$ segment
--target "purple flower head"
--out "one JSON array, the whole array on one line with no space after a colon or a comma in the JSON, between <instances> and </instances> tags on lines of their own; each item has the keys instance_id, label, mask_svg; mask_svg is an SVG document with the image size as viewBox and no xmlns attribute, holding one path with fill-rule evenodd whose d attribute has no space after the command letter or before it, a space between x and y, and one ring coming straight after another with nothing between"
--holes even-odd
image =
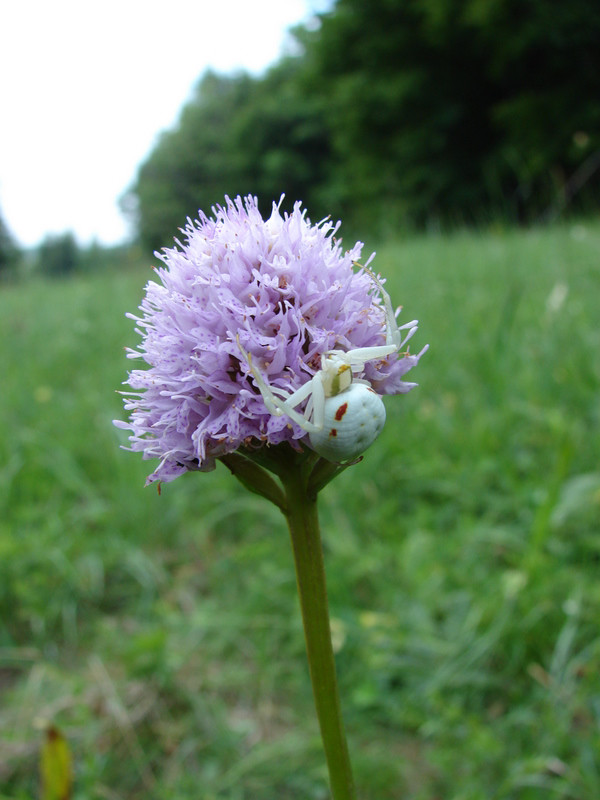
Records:
<instances>
[{"instance_id":1,"label":"purple flower head","mask_svg":"<svg viewBox=\"0 0 600 800\"><path fill-rule=\"evenodd\" d=\"M363 245L359 243L345 253L334 237L339 227L326 220L312 226L298 201L292 213L282 215L276 202L267 221L262 218L255 198L247 196L214 208L212 219L201 212L197 222L188 221L184 243L157 255L166 265L155 270L161 283L148 282L139 317L132 315L142 340L138 350L128 350L128 358L142 358L148 367L130 371L124 407L130 414L130 422L115 421L117 426L131 431L130 450L142 452L145 459L157 458L161 461L147 482L171 480L190 469L212 470L216 458L243 448L287 442L297 450L308 444L307 431L284 415L270 414L249 368L247 354L271 387L282 394L296 391L319 371L322 354L332 350L346 351L386 344L386 318L382 300L370 275L355 268ZM407 392L416 384L403 382L403 375L418 362L419 356L395 352L384 359L368 362L359 378L367 380L379 395Z\"/></svg>"}]
</instances>

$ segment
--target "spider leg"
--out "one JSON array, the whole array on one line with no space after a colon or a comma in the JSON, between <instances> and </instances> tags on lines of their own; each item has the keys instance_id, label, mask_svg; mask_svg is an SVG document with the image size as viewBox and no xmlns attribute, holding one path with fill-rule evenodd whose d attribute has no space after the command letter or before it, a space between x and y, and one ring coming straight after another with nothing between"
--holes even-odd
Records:
<instances>
[{"instance_id":1,"label":"spider leg","mask_svg":"<svg viewBox=\"0 0 600 800\"><path fill-rule=\"evenodd\" d=\"M253 374L261 391L265 404L270 412L279 415L277 416L285 415L309 433L315 433L323 428L310 420L310 416L314 406L312 398L315 384L322 385L314 378L306 383L284 401L272 394L270 387L266 384L262 376L258 377L253 369ZM302 402L307 397L309 398L306 411L304 415L297 411L295 406ZM264 390L271 394L271 399L276 409L275 413L270 409Z\"/></svg>"},{"instance_id":2,"label":"spider leg","mask_svg":"<svg viewBox=\"0 0 600 800\"><path fill-rule=\"evenodd\" d=\"M275 416L281 416L286 412L282 409L283 401L275 395L270 385L265 381L260 373L252 364L248 353L249 359L250 370L261 393L265 405L268 411Z\"/></svg>"},{"instance_id":3,"label":"spider leg","mask_svg":"<svg viewBox=\"0 0 600 800\"><path fill-rule=\"evenodd\" d=\"M324 424L325 390L323 382L323 372L318 372L312 380L313 388L309 403L311 407L310 411L313 423L316 429L314 432L322 430Z\"/></svg>"},{"instance_id":4,"label":"spider leg","mask_svg":"<svg viewBox=\"0 0 600 800\"><path fill-rule=\"evenodd\" d=\"M396 350L400 350L406 342L410 339L417 329L417 320L406 323L399 327L396 321L396 315L393 309L390 296L385 289L378 276L368 267L355 262L356 266L360 267L370 277L377 287L383 300L386 320L386 345L394 345ZM403 339L401 331L408 330L408 332Z\"/></svg>"},{"instance_id":5,"label":"spider leg","mask_svg":"<svg viewBox=\"0 0 600 800\"><path fill-rule=\"evenodd\" d=\"M251 355L242 346L238 335L237 340L238 346L248 365L251 373L261 393L265 406L269 412L275 416L287 416L307 432L314 433L321 429L311 422L308 415L303 415L294 408L304 400L312 395L314 378L304 384L297 390L289 395L282 389L278 387L271 387L257 368L253 365ZM275 392L282 395L279 398Z\"/></svg>"},{"instance_id":6,"label":"spider leg","mask_svg":"<svg viewBox=\"0 0 600 800\"><path fill-rule=\"evenodd\" d=\"M337 351L333 351L335 356L349 366L356 369L361 370L367 361L381 359L395 352L397 348L395 344L385 344L387 345L358 348L347 352Z\"/></svg>"},{"instance_id":7,"label":"spider leg","mask_svg":"<svg viewBox=\"0 0 600 800\"><path fill-rule=\"evenodd\" d=\"M304 415L307 420L312 421L313 411L313 395L311 394L308 398L304 412Z\"/></svg>"}]
</instances>

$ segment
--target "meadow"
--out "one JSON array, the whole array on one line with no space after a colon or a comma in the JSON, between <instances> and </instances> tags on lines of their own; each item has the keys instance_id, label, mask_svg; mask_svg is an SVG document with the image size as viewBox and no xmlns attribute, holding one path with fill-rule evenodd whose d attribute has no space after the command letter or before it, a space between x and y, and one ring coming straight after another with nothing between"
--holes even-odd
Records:
<instances>
[{"instance_id":1,"label":"meadow","mask_svg":"<svg viewBox=\"0 0 600 800\"><path fill-rule=\"evenodd\" d=\"M320 503L333 631L343 708L360 798L373 800L598 800L600 789L600 222L591 220L542 228L412 236L374 248L392 298L421 323L413 349L431 348L412 375L420 387L404 397L387 398L388 423L370 451L322 492ZM327 778L309 682L291 552L284 520L275 508L244 490L221 465L211 474L190 473L161 489L143 487L151 464L119 448L127 439L110 421L124 415L118 391L129 365L122 348L138 343L125 311L135 311L152 271L142 268L0 286L0 798L30 800L39 797L37 767L43 725L51 721L65 734L73 751L76 800L327 800Z\"/></svg>"}]
</instances>

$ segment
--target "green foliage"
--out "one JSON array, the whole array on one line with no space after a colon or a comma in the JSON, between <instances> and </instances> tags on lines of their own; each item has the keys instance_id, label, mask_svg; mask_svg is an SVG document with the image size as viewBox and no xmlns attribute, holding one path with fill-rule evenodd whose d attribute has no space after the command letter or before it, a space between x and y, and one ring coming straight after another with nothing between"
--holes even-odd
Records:
<instances>
[{"instance_id":1,"label":"green foliage","mask_svg":"<svg viewBox=\"0 0 600 800\"><path fill-rule=\"evenodd\" d=\"M599 226L585 223L547 230L414 237L378 247L377 267L387 275L392 298L422 322L416 345L432 344L414 376L421 386L407 396L389 399L386 430L360 464L348 469L321 493L322 525L341 692L361 797L383 800L450 798L454 800L596 800L600 795L598 764L600 718L599 553L600 343L597 319ZM307 670L290 547L278 509L242 489L221 466L211 474L192 473L157 491L142 488L151 464L118 448L126 439L110 422L123 414L118 389L128 365L122 347L134 344L133 324L123 316L140 302L147 271L79 275L67 282L38 280L5 288L0 295L0 336L11 345L1 349L0 530L0 783L7 798L38 797L39 718L53 722L69 741L75 768L73 800L113 797L233 800L327 800L326 779Z\"/></svg>"},{"instance_id":2,"label":"green foliage","mask_svg":"<svg viewBox=\"0 0 600 800\"><path fill-rule=\"evenodd\" d=\"M328 109L336 159L337 191L346 209L360 219L371 210L371 222L390 203L390 218L404 216L422 223L435 217L452 221L481 220L482 207L514 217L538 215L575 187L566 185L577 168L600 149L598 106L594 99L600 92L600 62L597 46L600 30L600 10L596 2L581 0L559 6L543 0L507 0L458 2L454 0L381 0L366 5L358 0L339 0L331 13L323 16L321 28L306 40L306 59L313 83L332 100ZM590 197L599 184L597 179L585 189Z\"/></svg>"},{"instance_id":3,"label":"green foliage","mask_svg":"<svg viewBox=\"0 0 600 800\"><path fill-rule=\"evenodd\" d=\"M215 203L222 203L225 195L254 194L261 196L269 204L286 190L292 200L310 195L310 187L321 180L327 153L327 135L318 114L318 102L302 94L294 84L295 62L288 59L272 70L260 81L244 73L228 77L208 72L199 83L193 98L184 108L176 129L163 134L156 148L140 169L135 184L122 201L123 208L132 212L137 221L140 240L147 250L158 250L172 243L174 232L185 226L186 218L197 216L198 208L208 212Z\"/></svg>"},{"instance_id":4,"label":"green foliage","mask_svg":"<svg viewBox=\"0 0 600 800\"><path fill-rule=\"evenodd\" d=\"M55 277L62 277L70 275L79 269L80 257L79 248L74 236L70 231L63 234L47 236L41 244L38 250L38 270L43 274Z\"/></svg>"},{"instance_id":5,"label":"green foliage","mask_svg":"<svg viewBox=\"0 0 600 800\"><path fill-rule=\"evenodd\" d=\"M241 165L243 175L247 177L251 192L268 203L273 199L277 200L282 192L286 193L288 206L300 198L309 203L314 220L328 215L326 204L319 194L326 181L331 157L328 131L324 119L325 98L304 91L297 78L300 64L296 58L288 58L269 71L263 79L253 81L253 90L246 105L235 114L232 123L233 146Z\"/></svg>"},{"instance_id":6,"label":"green foliage","mask_svg":"<svg viewBox=\"0 0 600 800\"><path fill-rule=\"evenodd\" d=\"M75 274L85 272L95 273L110 270L137 267L142 257L138 247L130 244L115 245L111 246L102 245L95 241L85 247L78 244L72 233L47 236L35 253L33 268L34 274L52 277L67 277Z\"/></svg>"},{"instance_id":7,"label":"green foliage","mask_svg":"<svg viewBox=\"0 0 600 800\"><path fill-rule=\"evenodd\" d=\"M172 131L163 134L151 156L141 167L133 190L135 211L141 242L152 251L171 244L176 231L184 226L188 216L195 216L200 207L208 209L236 184L237 177L230 140L230 123L238 108L243 105L252 79L245 75L222 78L209 71L199 83L193 98L183 109L178 126ZM124 199L124 207L133 202L130 195Z\"/></svg>"},{"instance_id":8,"label":"green foliage","mask_svg":"<svg viewBox=\"0 0 600 800\"><path fill-rule=\"evenodd\" d=\"M300 55L284 59L263 77L205 75L175 129L165 134L142 167L124 205L136 210L142 245L154 249L171 244L173 233L201 208L206 211L226 194L256 193L266 205L285 192L289 202L302 199L314 220L329 214L353 227L387 234L402 224L485 222L493 215L515 221L557 214L568 206L596 208L600 176L600 55L600 7L595 0L581 0L557 5L549 0L372 0L339 0L330 12L321 15L317 29L296 29Z\"/></svg>"},{"instance_id":9,"label":"green foliage","mask_svg":"<svg viewBox=\"0 0 600 800\"><path fill-rule=\"evenodd\" d=\"M0 279L12 273L18 266L21 256L19 249L8 229L0 215Z\"/></svg>"}]
</instances>

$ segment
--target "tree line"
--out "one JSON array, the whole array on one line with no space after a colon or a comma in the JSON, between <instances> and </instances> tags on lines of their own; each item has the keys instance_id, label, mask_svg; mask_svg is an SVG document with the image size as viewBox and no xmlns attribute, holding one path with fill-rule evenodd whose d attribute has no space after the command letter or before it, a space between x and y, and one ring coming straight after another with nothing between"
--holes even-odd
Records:
<instances>
[{"instance_id":1,"label":"tree line","mask_svg":"<svg viewBox=\"0 0 600 800\"><path fill-rule=\"evenodd\" d=\"M329 215L343 219L346 234L382 236L412 226L482 223L498 218L516 223L550 218L564 212L597 210L600 191L600 4L595 0L390 0L338 0L329 12L318 15L318 24L294 29L295 54L284 57L263 75L204 73L172 130L165 131L139 169L122 202L146 253L170 245L188 218L223 201L224 195L255 194L268 214L270 203L286 193L285 208L300 198L314 221ZM82 251L70 234L47 238L36 253L40 272L59 275L86 268L102 259L94 247ZM0 272L9 273L18 259L19 251L0 218Z\"/></svg>"},{"instance_id":2,"label":"tree line","mask_svg":"<svg viewBox=\"0 0 600 800\"><path fill-rule=\"evenodd\" d=\"M0 216L0 281L40 275L52 278L67 278L77 273L96 272L107 269L116 269L139 263L142 256L138 246L130 243L108 246L93 242L84 246L78 243L73 233L69 231L46 236L37 248L27 251L19 246Z\"/></svg>"},{"instance_id":3,"label":"tree line","mask_svg":"<svg viewBox=\"0 0 600 800\"><path fill-rule=\"evenodd\" d=\"M314 220L330 214L356 230L381 235L400 226L481 223L497 216L514 221L532 221L573 208L587 210L596 207L600 180L600 6L596 0L434 0L339 0L330 12L319 15L319 25L294 29L298 54L280 59L264 76L204 74L174 128L164 133L142 165L122 205L134 218L142 244L150 250L169 245L187 218L223 200L224 195L255 193L266 208L284 192L289 203L301 198Z\"/></svg>"}]
</instances>

